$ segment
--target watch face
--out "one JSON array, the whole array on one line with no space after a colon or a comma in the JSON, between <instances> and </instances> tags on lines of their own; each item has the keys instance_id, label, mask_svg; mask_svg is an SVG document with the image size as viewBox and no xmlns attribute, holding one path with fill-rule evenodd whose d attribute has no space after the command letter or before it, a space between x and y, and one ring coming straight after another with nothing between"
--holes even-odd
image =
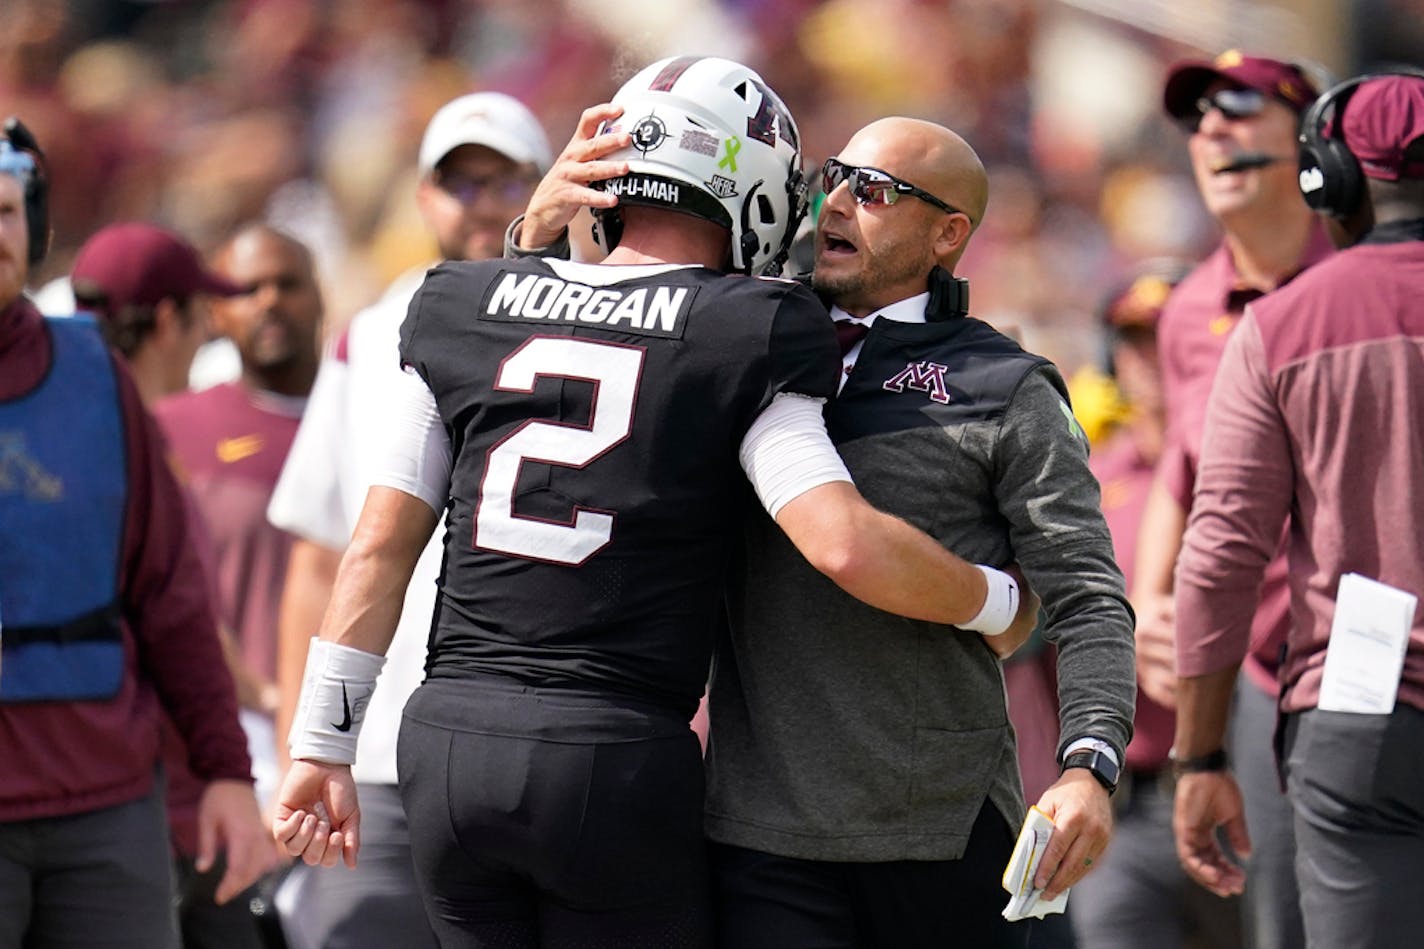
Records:
<instances>
[{"instance_id":1,"label":"watch face","mask_svg":"<svg viewBox=\"0 0 1424 949\"><path fill-rule=\"evenodd\" d=\"M1097 750L1085 750L1072 753L1065 759L1064 768L1080 767L1090 771L1098 782L1111 793L1116 789L1121 768L1107 755Z\"/></svg>"}]
</instances>

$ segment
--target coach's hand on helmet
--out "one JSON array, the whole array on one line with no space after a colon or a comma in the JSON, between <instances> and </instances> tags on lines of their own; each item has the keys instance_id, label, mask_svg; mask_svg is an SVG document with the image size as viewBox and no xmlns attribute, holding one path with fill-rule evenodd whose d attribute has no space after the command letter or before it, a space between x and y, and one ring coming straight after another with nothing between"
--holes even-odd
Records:
<instances>
[{"instance_id":1,"label":"coach's hand on helmet","mask_svg":"<svg viewBox=\"0 0 1424 949\"><path fill-rule=\"evenodd\" d=\"M619 117L623 111L621 105L601 104L586 109L582 114L575 134L536 189L526 210L518 241L519 247L530 250L546 247L559 240L580 207L611 208L618 204L616 195L592 188L590 183L620 176L629 172L627 161L602 161L603 157L630 144L630 135L625 131L598 134L603 124Z\"/></svg>"}]
</instances>

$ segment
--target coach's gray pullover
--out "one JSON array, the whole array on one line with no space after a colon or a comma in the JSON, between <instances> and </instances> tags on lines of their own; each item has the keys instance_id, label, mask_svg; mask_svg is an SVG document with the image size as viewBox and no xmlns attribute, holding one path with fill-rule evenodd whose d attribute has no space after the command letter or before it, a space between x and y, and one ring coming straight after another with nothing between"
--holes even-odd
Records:
<instances>
[{"instance_id":1,"label":"coach's gray pullover","mask_svg":"<svg viewBox=\"0 0 1424 949\"><path fill-rule=\"evenodd\" d=\"M986 796L1016 831L1025 811L1000 664L977 634L893 616L851 598L807 564L764 511L748 519L745 569L729 595L730 640L722 642L712 680L706 828L713 841L799 858L839 861L959 859ZM996 565L1018 562L1045 605L1047 639L1059 645L1060 750L1077 737L1094 736L1110 742L1121 761L1130 736L1135 690L1132 620L1087 458L1086 442L1067 405L1065 386L1056 368L975 319L956 318L927 324L876 320L839 399L826 410L831 433L862 493L872 503L913 523L968 560Z\"/></svg>"}]
</instances>

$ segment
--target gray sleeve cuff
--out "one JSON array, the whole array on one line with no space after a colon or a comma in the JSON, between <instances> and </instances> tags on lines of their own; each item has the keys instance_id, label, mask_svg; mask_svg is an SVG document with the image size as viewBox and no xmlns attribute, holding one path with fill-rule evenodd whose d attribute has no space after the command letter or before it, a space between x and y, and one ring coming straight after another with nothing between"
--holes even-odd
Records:
<instances>
[{"instance_id":1,"label":"gray sleeve cuff","mask_svg":"<svg viewBox=\"0 0 1424 949\"><path fill-rule=\"evenodd\" d=\"M521 214L510 223L505 233L503 255L505 259L516 260L526 258L545 258L570 259L571 253L568 228L564 228L558 239L548 246L532 249L522 248L517 244L524 215Z\"/></svg>"}]
</instances>

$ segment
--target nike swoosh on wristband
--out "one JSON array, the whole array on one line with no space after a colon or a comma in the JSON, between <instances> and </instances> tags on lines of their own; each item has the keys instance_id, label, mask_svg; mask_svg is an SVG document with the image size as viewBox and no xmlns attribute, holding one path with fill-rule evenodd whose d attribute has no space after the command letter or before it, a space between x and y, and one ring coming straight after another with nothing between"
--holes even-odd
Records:
<instances>
[{"instance_id":1,"label":"nike swoosh on wristband","mask_svg":"<svg viewBox=\"0 0 1424 949\"><path fill-rule=\"evenodd\" d=\"M351 710L347 693L346 683L342 682L343 708L343 720L339 723L333 722L331 725L339 731L344 733L349 732L352 726L352 719Z\"/></svg>"}]
</instances>

